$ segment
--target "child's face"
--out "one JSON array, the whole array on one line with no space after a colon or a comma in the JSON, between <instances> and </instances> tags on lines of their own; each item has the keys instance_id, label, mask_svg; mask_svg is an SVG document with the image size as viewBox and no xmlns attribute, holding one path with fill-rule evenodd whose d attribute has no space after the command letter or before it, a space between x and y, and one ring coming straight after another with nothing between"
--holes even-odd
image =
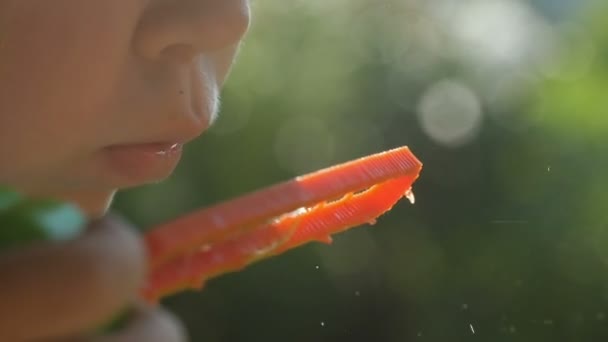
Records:
<instances>
[{"instance_id":1,"label":"child's face","mask_svg":"<svg viewBox=\"0 0 608 342\"><path fill-rule=\"evenodd\" d=\"M0 184L7 184L34 195L54 196L75 201L93 215L102 214L117 189L160 180L169 175L179 159L180 145L196 137L209 126L218 106L218 92L226 76L249 22L249 6L245 0L0 0Z\"/></svg>"}]
</instances>

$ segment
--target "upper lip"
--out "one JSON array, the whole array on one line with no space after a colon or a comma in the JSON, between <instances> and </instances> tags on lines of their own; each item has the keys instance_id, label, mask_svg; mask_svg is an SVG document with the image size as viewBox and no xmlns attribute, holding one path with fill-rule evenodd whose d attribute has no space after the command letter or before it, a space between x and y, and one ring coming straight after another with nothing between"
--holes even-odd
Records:
<instances>
[{"instance_id":1,"label":"upper lip","mask_svg":"<svg viewBox=\"0 0 608 342\"><path fill-rule=\"evenodd\" d=\"M189 66L176 67L165 74L166 79L161 80L163 84L148 92L139 92L147 95L141 98L142 104L133 108L128 112L134 112L132 121L128 122L128 127L122 131L123 135L112 143L119 146L132 145L174 143L185 144L195 139L208 129L217 109L218 93L217 85L214 80L215 75L200 62ZM133 130L140 131L140 134L132 134ZM129 102L131 106L138 102ZM141 83L145 87L147 83Z\"/></svg>"},{"instance_id":2,"label":"upper lip","mask_svg":"<svg viewBox=\"0 0 608 342\"><path fill-rule=\"evenodd\" d=\"M196 122L193 120L185 125L183 125L181 130L176 130L173 132L169 132L162 134L149 134L147 138L140 138L117 143L111 146L141 145L162 144L172 145L177 144L184 145L197 138L205 131L206 131L210 124L207 120L203 120Z\"/></svg>"}]
</instances>

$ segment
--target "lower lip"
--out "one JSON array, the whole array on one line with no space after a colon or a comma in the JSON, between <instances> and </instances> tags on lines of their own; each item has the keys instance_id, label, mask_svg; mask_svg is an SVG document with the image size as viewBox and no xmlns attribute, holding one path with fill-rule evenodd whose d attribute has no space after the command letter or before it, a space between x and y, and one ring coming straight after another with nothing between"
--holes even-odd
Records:
<instances>
[{"instance_id":1,"label":"lower lip","mask_svg":"<svg viewBox=\"0 0 608 342\"><path fill-rule=\"evenodd\" d=\"M182 145L175 143L153 143L149 144L118 145L107 147L104 151L112 169L116 171L132 185L149 183L159 181L169 176L173 171L177 165L181 157L182 151Z\"/></svg>"}]
</instances>

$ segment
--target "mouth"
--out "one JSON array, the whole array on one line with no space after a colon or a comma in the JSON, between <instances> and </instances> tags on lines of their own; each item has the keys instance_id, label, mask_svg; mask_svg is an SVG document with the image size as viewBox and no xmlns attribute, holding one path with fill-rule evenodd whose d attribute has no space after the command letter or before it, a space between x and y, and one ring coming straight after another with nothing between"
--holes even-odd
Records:
<instances>
[{"instance_id":1,"label":"mouth","mask_svg":"<svg viewBox=\"0 0 608 342\"><path fill-rule=\"evenodd\" d=\"M151 143L115 145L104 148L103 153L111 173L116 176L121 180L121 187L127 187L150 183L159 182L171 175L178 163L182 154L183 144L175 142L155 142Z\"/></svg>"}]
</instances>

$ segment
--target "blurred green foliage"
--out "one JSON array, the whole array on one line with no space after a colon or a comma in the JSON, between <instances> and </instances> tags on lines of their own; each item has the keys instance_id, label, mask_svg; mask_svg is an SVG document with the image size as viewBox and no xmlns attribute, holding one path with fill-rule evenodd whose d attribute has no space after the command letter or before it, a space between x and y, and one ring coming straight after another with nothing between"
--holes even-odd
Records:
<instances>
[{"instance_id":1,"label":"blurred green foliage","mask_svg":"<svg viewBox=\"0 0 608 342\"><path fill-rule=\"evenodd\" d=\"M603 341L608 340L608 107L605 100L608 89L608 26L600 6L558 22L546 19L529 4L517 1L479 1L267 0L254 3L254 24L225 90L221 117L211 130L189 147L175 175L165 182L119 194L116 207L143 227L314 169L400 145L409 145L426 166L414 188L417 204L400 203L373 228L360 228L338 236L331 247L313 244L208 283L202 292L184 293L165 301L186 323L194 341Z\"/></svg>"}]
</instances>

